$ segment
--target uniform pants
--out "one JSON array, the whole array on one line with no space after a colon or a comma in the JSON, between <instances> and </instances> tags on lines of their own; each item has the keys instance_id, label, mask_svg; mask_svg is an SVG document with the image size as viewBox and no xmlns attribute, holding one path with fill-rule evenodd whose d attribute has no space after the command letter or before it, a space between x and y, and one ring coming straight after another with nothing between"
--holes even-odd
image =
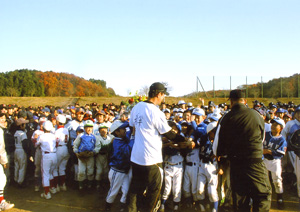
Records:
<instances>
[{"instance_id":1,"label":"uniform pants","mask_svg":"<svg viewBox=\"0 0 300 212\"><path fill-rule=\"evenodd\" d=\"M197 180L198 176L199 164L198 163L194 163L196 164L191 166L187 165L186 164L184 174L183 189L183 193L185 198L189 198L189 197L193 196L193 201L197 201Z\"/></svg>"},{"instance_id":2,"label":"uniform pants","mask_svg":"<svg viewBox=\"0 0 300 212\"><path fill-rule=\"evenodd\" d=\"M1 193L3 197L4 188L6 184L7 181L6 176L4 172L3 166L4 165L0 164L0 195L1 197Z\"/></svg>"},{"instance_id":3,"label":"uniform pants","mask_svg":"<svg viewBox=\"0 0 300 212\"><path fill-rule=\"evenodd\" d=\"M96 168L96 173L95 178L98 182L99 181L103 179L101 178L107 174L109 169L108 166L108 156L107 154L101 155L103 154L97 154L95 158Z\"/></svg>"},{"instance_id":4,"label":"uniform pants","mask_svg":"<svg viewBox=\"0 0 300 212\"><path fill-rule=\"evenodd\" d=\"M271 195L272 189L269 181L268 174L267 170L263 162L253 163L248 164L235 161L231 161L230 173L232 192L234 211L243 212L251 212L250 204L250 197L253 201L253 212L266 212L270 210L271 202Z\"/></svg>"},{"instance_id":5,"label":"uniform pants","mask_svg":"<svg viewBox=\"0 0 300 212\"><path fill-rule=\"evenodd\" d=\"M27 156L24 150L22 149L16 149L14 155L14 164L15 168L14 177L15 182L19 183L17 184L22 184L25 178L27 163Z\"/></svg>"},{"instance_id":6,"label":"uniform pants","mask_svg":"<svg viewBox=\"0 0 300 212\"><path fill-rule=\"evenodd\" d=\"M57 164L58 176L62 176L66 175L66 167L68 160L70 156L68 152L67 146L58 146L57 149L56 153L57 157Z\"/></svg>"},{"instance_id":7,"label":"uniform pants","mask_svg":"<svg viewBox=\"0 0 300 212\"><path fill-rule=\"evenodd\" d=\"M132 175L131 170L127 173L122 173L124 172L117 171L112 168L111 168L109 172L110 190L109 188L108 194L106 198L106 202L109 203L113 203L115 199L119 192L119 191L121 187L122 192L122 196L120 200L121 203L126 203L126 199L129 188L130 183Z\"/></svg>"},{"instance_id":8,"label":"uniform pants","mask_svg":"<svg viewBox=\"0 0 300 212\"><path fill-rule=\"evenodd\" d=\"M207 163L200 162L200 165L198 175L198 183L197 183L199 186L197 194L198 198L198 200L204 200L205 198L205 185L207 184L208 193L210 202L215 202L219 200L218 195L217 188L218 184L217 165L218 164L210 163L211 162Z\"/></svg>"},{"instance_id":9,"label":"uniform pants","mask_svg":"<svg viewBox=\"0 0 300 212\"><path fill-rule=\"evenodd\" d=\"M50 180L55 179L53 178L57 176L57 169L56 171L57 164L57 160L56 153L43 153L42 156L41 166L42 174L42 179L43 187L49 187L50 185Z\"/></svg>"},{"instance_id":10,"label":"uniform pants","mask_svg":"<svg viewBox=\"0 0 300 212\"><path fill-rule=\"evenodd\" d=\"M94 156L82 159L78 159L78 181L84 181L86 178L86 174L88 179L88 180L92 181L94 178Z\"/></svg>"},{"instance_id":11,"label":"uniform pants","mask_svg":"<svg viewBox=\"0 0 300 212\"><path fill-rule=\"evenodd\" d=\"M172 190L173 197L173 201L177 203L181 201L181 190L183 175L183 163L181 162L177 165L172 165L166 164L164 168L164 176L165 188L162 197L163 200L167 200Z\"/></svg>"},{"instance_id":12,"label":"uniform pants","mask_svg":"<svg viewBox=\"0 0 300 212\"><path fill-rule=\"evenodd\" d=\"M132 180L130 186L129 193L129 197L128 195L129 200L128 211L131 212L137 212L138 207L137 203L143 204L143 209L139 211L148 212L156 211L159 207L158 203L161 189L162 185L163 173L162 164L157 164L146 166L139 165L132 162ZM146 192L145 200L143 199L145 190Z\"/></svg>"},{"instance_id":13,"label":"uniform pants","mask_svg":"<svg viewBox=\"0 0 300 212\"><path fill-rule=\"evenodd\" d=\"M278 194L282 194L283 192L282 175L281 177L282 172L281 159L274 159L272 160L264 159L264 162L268 171L272 172L271 173L272 180L275 188L275 192Z\"/></svg>"}]
</instances>

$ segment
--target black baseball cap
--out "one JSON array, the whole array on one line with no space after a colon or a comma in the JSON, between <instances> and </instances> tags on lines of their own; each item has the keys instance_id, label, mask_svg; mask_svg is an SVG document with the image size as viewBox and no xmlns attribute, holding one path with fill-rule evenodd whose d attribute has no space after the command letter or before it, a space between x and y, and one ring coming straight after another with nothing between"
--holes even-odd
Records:
<instances>
[{"instance_id":1,"label":"black baseball cap","mask_svg":"<svg viewBox=\"0 0 300 212\"><path fill-rule=\"evenodd\" d=\"M156 93L161 92L167 95L169 95L168 91L167 93L167 89L162 83L158 82L154 82L156 83L153 83L150 87L149 93Z\"/></svg>"}]
</instances>

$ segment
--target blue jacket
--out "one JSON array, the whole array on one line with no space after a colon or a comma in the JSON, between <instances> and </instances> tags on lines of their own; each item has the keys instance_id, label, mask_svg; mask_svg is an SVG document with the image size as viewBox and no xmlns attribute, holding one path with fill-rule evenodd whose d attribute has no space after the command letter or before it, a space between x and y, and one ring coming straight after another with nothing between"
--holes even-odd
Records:
<instances>
[{"instance_id":1,"label":"blue jacket","mask_svg":"<svg viewBox=\"0 0 300 212\"><path fill-rule=\"evenodd\" d=\"M265 158L270 160L274 159L278 159L282 158L285 154L287 147L287 143L284 137L281 135L277 137L273 137L271 133L272 132L266 132L265 139L263 143L263 148L265 149L269 149L272 151L272 155L268 154L265 154L264 156Z\"/></svg>"},{"instance_id":2,"label":"blue jacket","mask_svg":"<svg viewBox=\"0 0 300 212\"><path fill-rule=\"evenodd\" d=\"M85 133L81 136L81 141L79 146L78 148L78 152L91 151L93 151L95 148L96 139L95 135L91 134L89 135Z\"/></svg>"},{"instance_id":3,"label":"blue jacket","mask_svg":"<svg viewBox=\"0 0 300 212\"><path fill-rule=\"evenodd\" d=\"M129 140L127 137L123 139L116 137L115 137L113 141L113 143L112 148L113 148L112 152L112 156L111 156L109 165L113 168L118 169L116 170L122 172L126 173L129 171L130 167L130 160L132 148L134 143L134 139Z\"/></svg>"}]
</instances>

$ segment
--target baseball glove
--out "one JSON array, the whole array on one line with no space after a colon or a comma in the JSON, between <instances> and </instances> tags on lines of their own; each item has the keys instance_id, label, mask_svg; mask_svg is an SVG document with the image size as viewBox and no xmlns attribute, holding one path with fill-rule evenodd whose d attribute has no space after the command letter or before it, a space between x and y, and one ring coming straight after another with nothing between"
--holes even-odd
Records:
<instances>
[{"instance_id":1,"label":"baseball glove","mask_svg":"<svg viewBox=\"0 0 300 212\"><path fill-rule=\"evenodd\" d=\"M94 155L92 151L83 151L85 152L81 152L76 154L79 159L85 159L90 157Z\"/></svg>"}]
</instances>

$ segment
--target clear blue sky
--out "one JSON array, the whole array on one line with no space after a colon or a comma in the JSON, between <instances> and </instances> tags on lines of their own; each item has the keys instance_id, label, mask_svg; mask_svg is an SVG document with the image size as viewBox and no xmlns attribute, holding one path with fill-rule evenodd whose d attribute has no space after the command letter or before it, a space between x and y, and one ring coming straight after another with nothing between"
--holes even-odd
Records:
<instances>
[{"instance_id":1,"label":"clear blue sky","mask_svg":"<svg viewBox=\"0 0 300 212\"><path fill-rule=\"evenodd\" d=\"M229 76L232 76L232 89L241 84L245 84L245 79L248 75L248 83L255 83L260 81L262 75L264 83L273 78L289 76L300 72L300 0L294 0L246 0L186 0L111 0L107 1L97 0L46 0L0 0L0 72L11 71L24 68L60 72L72 73L86 79L92 78L105 80L108 87L112 87L118 95L128 95L129 90L134 92L157 81L166 82L172 87L171 96L179 96L190 93L196 90L196 77L199 77L205 89L210 91L213 87L212 79L215 75L215 89L229 89Z\"/></svg>"}]
</instances>

